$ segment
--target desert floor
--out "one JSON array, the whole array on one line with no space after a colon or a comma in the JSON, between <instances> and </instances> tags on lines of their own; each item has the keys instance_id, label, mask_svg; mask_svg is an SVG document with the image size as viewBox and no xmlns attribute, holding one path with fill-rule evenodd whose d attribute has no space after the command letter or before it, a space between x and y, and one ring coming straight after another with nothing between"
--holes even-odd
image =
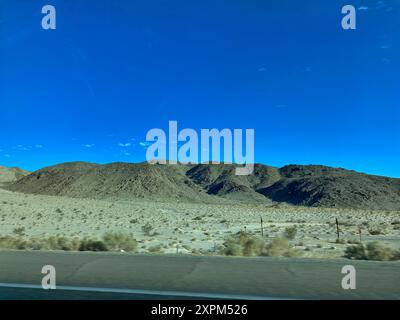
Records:
<instances>
[{"instance_id":1,"label":"desert floor","mask_svg":"<svg viewBox=\"0 0 400 320\"><path fill-rule=\"evenodd\" d=\"M261 235L260 216L264 222L264 236L267 241L276 237L280 237L287 227L296 226L298 231L291 243L300 252L302 257L323 258L334 258L341 257L348 243L335 243L336 237L335 217L339 220L342 239L350 242L359 240L359 227L361 227L362 242L377 241L394 248L400 248L400 212L312 208L287 206L276 206L237 204L210 204L170 202L155 202L142 200L120 201L96 200L25 194L10 192L0 188L0 236L13 235L19 227L24 237L46 237L52 235L71 237L100 237L108 231L120 231L132 234L139 243L137 252L146 252L191 254L219 254L221 246L226 239L242 230L251 233ZM148 225L146 233L142 226Z\"/></svg>"}]
</instances>

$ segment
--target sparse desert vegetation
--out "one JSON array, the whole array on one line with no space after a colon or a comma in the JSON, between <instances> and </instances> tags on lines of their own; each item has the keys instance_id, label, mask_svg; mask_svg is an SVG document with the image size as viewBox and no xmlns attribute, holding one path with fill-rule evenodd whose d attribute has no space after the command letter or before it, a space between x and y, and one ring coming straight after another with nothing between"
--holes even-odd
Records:
<instances>
[{"instance_id":1,"label":"sparse desert vegetation","mask_svg":"<svg viewBox=\"0 0 400 320\"><path fill-rule=\"evenodd\" d=\"M288 239L283 237L279 237L267 242L260 236L252 235L244 232L240 232L235 236L231 237L224 242L222 248L221 253L232 256L273 256L290 257L299 256L300 252L292 247Z\"/></svg>"},{"instance_id":2,"label":"sparse desert vegetation","mask_svg":"<svg viewBox=\"0 0 400 320\"><path fill-rule=\"evenodd\" d=\"M264 239L254 235L250 235L244 232L239 232L239 234L235 236L232 236L226 240L223 244L221 252L226 255L237 256L259 256L264 254L264 250L266 245Z\"/></svg>"},{"instance_id":3,"label":"sparse desert vegetation","mask_svg":"<svg viewBox=\"0 0 400 320\"><path fill-rule=\"evenodd\" d=\"M0 237L0 249L27 250L52 250L75 251L135 251L137 247L137 241L132 236L121 233L106 233L102 239L88 238L79 239L78 237L70 238L62 236L52 236L45 238L36 237L30 238L25 238L21 236L14 236L8 235Z\"/></svg>"},{"instance_id":4,"label":"sparse desert vegetation","mask_svg":"<svg viewBox=\"0 0 400 320\"><path fill-rule=\"evenodd\" d=\"M394 250L391 248L383 245L376 241L374 242L370 242L366 244L359 244L355 246L351 246L346 248L344 257L351 259L362 260L389 261L393 261L400 260L400 250Z\"/></svg>"},{"instance_id":5,"label":"sparse desert vegetation","mask_svg":"<svg viewBox=\"0 0 400 320\"><path fill-rule=\"evenodd\" d=\"M382 250L367 250L367 243L376 241L382 246L396 253L400 247L400 212L396 211L300 207L287 205L273 205L224 202L219 204L191 203L176 201L150 201L145 199L125 200L100 200L24 194L0 189L0 249L47 250L62 250L77 251L82 250L177 254L253 256L277 256L332 259L341 257L369 259L374 256L384 260L394 260L398 255L381 254ZM368 254L362 254L362 249L351 249L361 243ZM336 218L339 222L340 237L337 241ZM260 217L264 218L261 232Z\"/></svg>"}]
</instances>

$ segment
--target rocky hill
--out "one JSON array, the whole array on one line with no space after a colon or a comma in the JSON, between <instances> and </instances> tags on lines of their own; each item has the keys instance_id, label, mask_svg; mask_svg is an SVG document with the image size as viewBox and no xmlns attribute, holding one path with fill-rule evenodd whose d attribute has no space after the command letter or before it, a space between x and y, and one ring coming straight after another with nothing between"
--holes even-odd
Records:
<instances>
[{"instance_id":1,"label":"rocky hill","mask_svg":"<svg viewBox=\"0 0 400 320\"><path fill-rule=\"evenodd\" d=\"M241 201L255 203L285 203L304 206L400 210L400 179L369 175L344 169L313 165L291 165L280 168L257 164L253 174L248 176L238 176L234 174L235 165L227 164L171 165L165 165L141 163L115 163L103 165L79 162L61 164L41 169L7 185L10 190L27 193L90 198L141 198L163 200L177 200L202 202Z\"/></svg>"},{"instance_id":2,"label":"rocky hill","mask_svg":"<svg viewBox=\"0 0 400 320\"><path fill-rule=\"evenodd\" d=\"M10 167L1 166L0 164L0 184L11 182L13 182L29 174L30 172L24 170L16 167L8 168Z\"/></svg>"}]
</instances>

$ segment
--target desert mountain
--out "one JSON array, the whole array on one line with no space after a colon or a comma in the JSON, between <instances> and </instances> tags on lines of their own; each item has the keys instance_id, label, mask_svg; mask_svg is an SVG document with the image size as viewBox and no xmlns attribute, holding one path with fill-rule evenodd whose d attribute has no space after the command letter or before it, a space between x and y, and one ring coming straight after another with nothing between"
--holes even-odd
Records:
<instances>
[{"instance_id":1,"label":"desert mountain","mask_svg":"<svg viewBox=\"0 0 400 320\"><path fill-rule=\"evenodd\" d=\"M9 185L8 189L26 193L89 198L151 198L164 200L168 199L197 200L201 201L209 198L205 192L185 175L187 168L183 166L169 165L150 165L146 163L131 164L127 163L114 163L103 165L81 162L71 162L44 168L35 172L13 184Z\"/></svg>"},{"instance_id":2,"label":"desert mountain","mask_svg":"<svg viewBox=\"0 0 400 320\"><path fill-rule=\"evenodd\" d=\"M282 178L277 182L271 186L256 190L275 202L287 202L295 205L348 208L380 209L393 210L400 210L400 179L391 178L364 174L339 168L334 168L322 166L302 166L290 165L279 169Z\"/></svg>"},{"instance_id":3,"label":"desert mountain","mask_svg":"<svg viewBox=\"0 0 400 320\"><path fill-rule=\"evenodd\" d=\"M235 200L256 203L286 203L294 205L349 208L400 210L400 179L369 175L343 169L312 165L291 165L280 168L257 164L253 174L248 176L238 176L234 174L235 165L227 164L169 165L138 163L115 163L103 165L79 162L61 164L39 170L7 185L7 189L27 193L92 198L144 198L148 199L217 202Z\"/></svg>"},{"instance_id":4,"label":"desert mountain","mask_svg":"<svg viewBox=\"0 0 400 320\"><path fill-rule=\"evenodd\" d=\"M0 166L0 184L5 183L12 182L17 180L29 174L30 172L24 170L16 167L8 168L10 167Z\"/></svg>"}]
</instances>

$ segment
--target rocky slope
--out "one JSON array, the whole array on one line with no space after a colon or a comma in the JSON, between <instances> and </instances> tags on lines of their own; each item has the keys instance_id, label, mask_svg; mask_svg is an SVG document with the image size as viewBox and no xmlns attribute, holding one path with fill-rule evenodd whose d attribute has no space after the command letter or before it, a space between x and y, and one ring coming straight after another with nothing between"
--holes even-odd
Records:
<instances>
[{"instance_id":1,"label":"rocky slope","mask_svg":"<svg viewBox=\"0 0 400 320\"><path fill-rule=\"evenodd\" d=\"M24 170L16 167L8 168L10 167L1 166L0 164L0 184L11 182L13 182L29 174L30 172Z\"/></svg>"},{"instance_id":2,"label":"rocky slope","mask_svg":"<svg viewBox=\"0 0 400 320\"><path fill-rule=\"evenodd\" d=\"M10 190L27 193L90 198L106 198L110 197L129 198L145 198L161 200L175 200L205 202L218 202L232 200L270 204L275 202L306 206L375 209L400 210L400 179L374 176L343 169L312 165L291 165L280 168L257 164L253 174L248 176L238 176L234 174L235 165L221 164L175 165L152 165L145 163L115 163L102 165L80 162L74 162L47 167L30 174L7 186Z\"/></svg>"}]
</instances>

